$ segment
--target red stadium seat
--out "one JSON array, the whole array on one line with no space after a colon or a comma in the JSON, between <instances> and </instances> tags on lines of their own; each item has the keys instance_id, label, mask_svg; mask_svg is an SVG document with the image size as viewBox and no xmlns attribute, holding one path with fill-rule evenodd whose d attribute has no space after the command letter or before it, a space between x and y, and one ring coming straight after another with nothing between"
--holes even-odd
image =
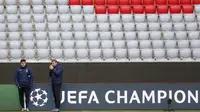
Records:
<instances>
[{"instance_id":1,"label":"red stadium seat","mask_svg":"<svg viewBox=\"0 0 200 112\"><path fill-rule=\"evenodd\" d=\"M69 5L80 5L80 0L69 0Z\"/></svg>"},{"instance_id":2,"label":"red stadium seat","mask_svg":"<svg viewBox=\"0 0 200 112\"><path fill-rule=\"evenodd\" d=\"M166 5L167 4L167 0L156 0L156 4L159 5Z\"/></svg>"},{"instance_id":3,"label":"red stadium seat","mask_svg":"<svg viewBox=\"0 0 200 112\"><path fill-rule=\"evenodd\" d=\"M97 5L105 5L105 0L94 0L94 4Z\"/></svg>"},{"instance_id":4,"label":"red stadium seat","mask_svg":"<svg viewBox=\"0 0 200 112\"><path fill-rule=\"evenodd\" d=\"M200 0L193 0L193 4L200 4Z\"/></svg>"},{"instance_id":5,"label":"red stadium seat","mask_svg":"<svg viewBox=\"0 0 200 112\"><path fill-rule=\"evenodd\" d=\"M154 5L154 0L143 0L143 4L146 5Z\"/></svg>"},{"instance_id":6,"label":"red stadium seat","mask_svg":"<svg viewBox=\"0 0 200 112\"><path fill-rule=\"evenodd\" d=\"M93 0L82 0L82 5L93 5Z\"/></svg>"},{"instance_id":7,"label":"red stadium seat","mask_svg":"<svg viewBox=\"0 0 200 112\"><path fill-rule=\"evenodd\" d=\"M183 5L182 8L182 12L185 13L193 13L194 12L194 8L193 5Z\"/></svg>"},{"instance_id":8,"label":"red stadium seat","mask_svg":"<svg viewBox=\"0 0 200 112\"><path fill-rule=\"evenodd\" d=\"M181 13L181 6L179 5L173 5L171 6L170 7L170 13L172 14Z\"/></svg>"},{"instance_id":9,"label":"red stadium seat","mask_svg":"<svg viewBox=\"0 0 200 112\"><path fill-rule=\"evenodd\" d=\"M133 6L133 13L136 14L143 14L144 12L144 6L142 5L137 5Z\"/></svg>"},{"instance_id":10,"label":"red stadium seat","mask_svg":"<svg viewBox=\"0 0 200 112\"><path fill-rule=\"evenodd\" d=\"M131 14L131 6L129 5L123 5L121 6L120 7L120 13L123 14Z\"/></svg>"},{"instance_id":11,"label":"red stadium seat","mask_svg":"<svg viewBox=\"0 0 200 112\"><path fill-rule=\"evenodd\" d=\"M108 13L111 14L118 14L119 12L119 6L117 5L109 5L108 8Z\"/></svg>"},{"instance_id":12,"label":"red stadium seat","mask_svg":"<svg viewBox=\"0 0 200 112\"><path fill-rule=\"evenodd\" d=\"M179 0L168 0L168 4L171 5L179 5Z\"/></svg>"},{"instance_id":13,"label":"red stadium seat","mask_svg":"<svg viewBox=\"0 0 200 112\"><path fill-rule=\"evenodd\" d=\"M106 14L106 6L104 5L96 5L95 8L95 13L98 14Z\"/></svg>"},{"instance_id":14,"label":"red stadium seat","mask_svg":"<svg viewBox=\"0 0 200 112\"><path fill-rule=\"evenodd\" d=\"M119 0L119 5L129 5L130 3L130 1L128 0Z\"/></svg>"},{"instance_id":15,"label":"red stadium seat","mask_svg":"<svg viewBox=\"0 0 200 112\"><path fill-rule=\"evenodd\" d=\"M167 14L168 12L168 5L159 5L157 6L158 14Z\"/></svg>"},{"instance_id":16,"label":"red stadium seat","mask_svg":"<svg viewBox=\"0 0 200 112\"><path fill-rule=\"evenodd\" d=\"M118 1L116 0L106 0L106 4L109 5L118 5Z\"/></svg>"},{"instance_id":17,"label":"red stadium seat","mask_svg":"<svg viewBox=\"0 0 200 112\"><path fill-rule=\"evenodd\" d=\"M191 4L191 0L180 0L180 4Z\"/></svg>"},{"instance_id":18,"label":"red stadium seat","mask_svg":"<svg viewBox=\"0 0 200 112\"><path fill-rule=\"evenodd\" d=\"M142 5L142 0L131 0L131 4L134 5Z\"/></svg>"},{"instance_id":19,"label":"red stadium seat","mask_svg":"<svg viewBox=\"0 0 200 112\"><path fill-rule=\"evenodd\" d=\"M156 12L156 6L152 5L146 5L145 8L145 13L148 14L155 14Z\"/></svg>"}]
</instances>

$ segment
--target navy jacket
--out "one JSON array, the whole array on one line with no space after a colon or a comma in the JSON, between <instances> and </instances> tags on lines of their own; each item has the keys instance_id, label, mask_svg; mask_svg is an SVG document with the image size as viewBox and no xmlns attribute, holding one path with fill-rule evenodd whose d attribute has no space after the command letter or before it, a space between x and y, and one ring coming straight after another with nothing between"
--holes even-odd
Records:
<instances>
[{"instance_id":1,"label":"navy jacket","mask_svg":"<svg viewBox=\"0 0 200 112\"><path fill-rule=\"evenodd\" d=\"M63 70L62 65L61 64L57 62L57 64L54 68L53 70L50 70L49 75L51 78L52 85L53 84L62 84Z\"/></svg>"},{"instance_id":2,"label":"navy jacket","mask_svg":"<svg viewBox=\"0 0 200 112\"><path fill-rule=\"evenodd\" d=\"M32 70L26 67L21 67L17 69L15 73L15 82L17 86L24 87L28 87L32 86L33 82L33 75Z\"/></svg>"}]
</instances>

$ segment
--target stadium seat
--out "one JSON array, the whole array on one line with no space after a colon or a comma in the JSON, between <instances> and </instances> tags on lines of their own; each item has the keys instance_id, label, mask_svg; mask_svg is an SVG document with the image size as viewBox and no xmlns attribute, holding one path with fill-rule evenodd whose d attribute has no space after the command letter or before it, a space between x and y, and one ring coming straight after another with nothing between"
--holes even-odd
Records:
<instances>
[{"instance_id":1,"label":"stadium seat","mask_svg":"<svg viewBox=\"0 0 200 112\"><path fill-rule=\"evenodd\" d=\"M96 21L96 18L94 14L85 14L84 17L84 21L88 23L92 23Z\"/></svg>"},{"instance_id":2,"label":"stadium seat","mask_svg":"<svg viewBox=\"0 0 200 112\"><path fill-rule=\"evenodd\" d=\"M133 22L133 15L129 14L121 14L121 21L125 23L132 22Z\"/></svg>"},{"instance_id":3,"label":"stadium seat","mask_svg":"<svg viewBox=\"0 0 200 112\"><path fill-rule=\"evenodd\" d=\"M94 0L94 4L97 5L105 5L105 0Z\"/></svg>"},{"instance_id":4,"label":"stadium seat","mask_svg":"<svg viewBox=\"0 0 200 112\"><path fill-rule=\"evenodd\" d=\"M187 40L179 40L177 43L178 48L180 49L189 48L189 41Z\"/></svg>"},{"instance_id":5,"label":"stadium seat","mask_svg":"<svg viewBox=\"0 0 200 112\"><path fill-rule=\"evenodd\" d=\"M170 22L171 18L172 17L168 14L160 14L159 17L159 21L162 22Z\"/></svg>"},{"instance_id":6,"label":"stadium seat","mask_svg":"<svg viewBox=\"0 0 200 112\"><path fill-rule=\"evenodd\" d=\"M155 14L156 12L156 7L153 5L146 5L145 8L145 13L148 14Z\"/></svg>"},{"instance_id":7,"label":"stadium seat","mask_svg":"<svg viewBox=\"0 0 200 112\"><path fill-rule=\"evenodd\" d=\"M62 61L63 59L63 53L62 49L51 49L50 53L51 57L51 58L56 59L59 61Z\"/></svg>"},{"instance_id":8,"label":"stadium seat","mask_svg":"<svg viewBox=\"0 0 200 112\"><path fill-rule=\"evenodd\" d=\"M31 23L32 19L31 15L29 14L21 14L20 17L20 22L23 23Z\"/></svg>"},{"instance_id":9,"label":"stadium seat","mask_svg":"<svg viewBox=\"0 0 200 112\"><path fill-rule=\"evenodd\" d=\"M185 31L186 29L185 24L183 23L175 23L174 26L174 30L177 31Z\"/></svg>"},{"instance_id":10,"label":"stadium seat","mask_svg":"<svg viewBox=\"0 0 200 112\"><path fill-rule=\"evenodd\" d=\"M69 12L69 6L61 5L59 5L58 8L58 12L61 14L68 14Z\"/></svg>"},{"instance_id":11,"label":"stadium seat","mask_svg":"<svg viewBox=\"0 0 200 112\"><path fill-rule=\"evenodd\" d=\"M158 14L147 14L147 21L150 22L157 22L159 17L158 18Z\"/></svg>"},{"instance_id":12,"label":"stadium seat","mask_svg":"<svg viewBox=\"0 0 200 112\"><path fill-rule=\"evenodd\" d=\"M56 14L47 14L46 17L47 15L47 19L48 23L54 23L58 22L58 15Z\"/></svg>"},{"instance_id":13,"label":"stadium seat","mask_svg":"<svg viewBox=\"0 0 200 112\"><path fill-rule=\"evenodd\" d=\"M192 53L190 49L180 49L179 51L180 55L180 59L186 61L192 61L194 60L190 57L192 57Z\"/></svg>"},{"instance_id":14,"label":"stadium seat","mask_svg":"<svg viewBox=\"0 0 200 112\"><path fill-rule=\"evenodd\" d=\"M68 0L57 0L57 4L60 5L68 5Z\"/></svg>"},{"instance_id":15,"label":"stadium seat","mask_svg":"<svg viewBox=\"0 0 200 112\"><path fill-rule=\"evenodd\" d=\"M192 53L193 57L193 59L198 60L200 60L200 49L193 49Z\"/></svg>"},{"instance_id":16,"label":"stadium seat","mask_svg":"<svg viewBox=\"0 0 200 112\"><path fill-rule=\"evenodd\" d=\"M30 60L34 61L37 59L35 59L36 53L34 49L25 49L24 52L24 58L28 60L28 61L32 61Z\"/></svg>"},{"instance_id":17,"label":"stadium seat","mask_svg":"<svg viewBox=\"0 0 200 112\"><path fill-rule=\"evenodd\" d=\"M191 4L191 0L180 0L180 4L184 5L187 4Z\"/></svg>"},{"instance_id":18,"label":"stadium seat","mask_svg":"<svg viewBox=\"0 0 200 112\"><path fill-rule=\"evenodd\" d=\"M20 40L20 36L19 32L9 32L8 38L10 41L17 40L19 41Z\"/></svg>"},{"instance_id":19,"label":"stadium seat","mask_svg":"<svg viewBox=\"0 0 200 112\"><path fill-rule=\"evenodd\" d=\"M38 31L46 31L46 24L44 23L36 23L35 26L35 30Z\"/></svg>"},{"instance_id":20,"label":"stadium seat","mask_svg":"<svg viewBox=\"0 0 200 112\"><path fill-rule=\"evenodd\" d=\"M139 31L147 31L148 29L147 25L148 27L147 23L136 23L136 30Z\"/></svg>"},{"instance_id":21,"label":"stadium seat","mask_svg":"<svg viewBox=\"0 0 200 112\"><path fill-rule=\"evenodd\" d=\"M135 28L135 23L125 23L123 24L124 26L124 31L135 31L136 27Z\"/></svg>"},{"instance_id":22,"label":"stadium seat","mask_svg":"<svg viewBox=\"0 0 200 112\"><path fill-rule=\"evenodd\" d=\"M7 41L4 41L0 40L0 49L7 49L8 45L7 47Z\"/></svg>"},{"instance_id":23,"label":"stadium seat","mask_svg":"<svg viewBox=\"0 0 200 112\"><path fill-rule=\"evenodd\" d=\"M1 62L3 60L7 62L8 60L7 61L8 55L8 50L6 49L0 49L0 54L1 52L0 58Z\"/></svg>"},{"instance_id":24,"label":"stadium seat","mask_svg":"<svg viewBox=\"0 0 200 112\"><path fill-rule=\"evenodd\" d=\"M128 52L128 56L130 61L141 61L140 54L140 50L138 49L129 49Z\"/></svg>"},{"instance_id":25,"label":"stadium seat","mask_svg":"<svg viewBox=\"0 0 200 112\"><path fill-rule=\"evenodd\" d=\"M115 40L123 40L124 35L123 32L113 32L112 35L112 39Z\"/></svg>"},{"instance_id":26,"label":"stadium seat","mask_svg":"<svg viewBox=\"0 0 200 112\"><path fill-rule=\"evenodd\" d=\"M154 49L153 53L154 51L154 57L156 61L166 61L166 59L165 54L166 56L165 51L164 49Z\"/></svg>"},{"instance_id":27,"label":"stadium seat","mask_svg":"<svg viewBox=\"0 0 200 112\"><path fill-rule=\"evenodd\" d=\"M97 31L97 23L86 23L85 25L86 31Z\"/></svg>"},{"instance_id":28,"label":"stadium seat","mask_svg":"<svg viewBox=\"0 0 200 112\"><path fill-rule=\"evenodd\" d=\"M134 14L143 14L144 12L144 6L142 5L137 5L133 6L133 11L132 9L133 13Z\"/></svg>"},{"instance_id":29,"label":"stadium seat","mask_svg":"<svg viewBox=\"0 0 200 112\"><path fill-rule=\"evenodd\" d=\"M196 13L200 13L200 5L196 5L198 6L195 6L195 11Z\"/></svg>"},{"instance_id":30,"label":"stadium seat","mask_svg":"<svg viewBox=\"0 0 200 112\"><path fill-rule=\"evenodd\" d=\"M163 40L153 40L152 43L152 48L155 49L163 49L164 48L164 44Z\"/></svg>"},{"instance_id":31,"label":"stadium seat","mask_svg":"<svg viewBox=\"0 0 200 112\"><path fill-rule=\"evenodd\" d=\"M155 1L158 6L161 5L166 5L167 4L167 0L157 0Z\"/></svg>"},{"instance_id":32,"label":"stadium seat","mask_svg":"<svg viewBox=\"0 0 200 112\"><path fill-rule=\"evenodd\" d=\"M114 42L113 40L113 45L115 49L124 49L125 47L125 41L123 40L115 40Z\"/></svg>"},{"instance_id":33,"label":"stadium seat","mask_svg":"<svg viewBox=\"0 0 200 112\"><path fill-rule=\"evenodd\" d=\"M127 41L132 40L136 40L136 32L123 32L125 33L124 36Z\"/></svg>"},{"instance_id":34,"label":"stadium seat","mask_svg":"<svg viewBox=\"0 0 200 112\"><path fill-rule=\"evenodd\" d=\"M81 4L80 0L69 0L69 5L81 5Z\"/></svg>"},{"instance_id":35,"label":"stadium seat","mask_svg":"<svg viewBox=\"0 0 200 112\"><path fill-rule=\"evenodd\" d=\"M95 13L98 14L106 14L106 7L103 5L96 5L95 8Z\"/></svg>"},{"instance_id":36,"label":"stadium seat","mask_svg":"<svg viewBox=\"0 0 200 112\"><path fill-rule=\"evenodd\" d=\"M118 0L120 6L121 5L130 5L130 1L128 0Z\"/></svg>"},{"instance_id":37,"label":"stadium seat","mask_svg":"<svg viewBox=\"0 0 200 112\"><path fill-rule=\"evenodd\" d=\"M165 43L165 48L169 49L173 49L177 47L177 42L174 40L166 40Z\"/></svg>"},{"instance_id":38,"label":"stadium seat","mask_svg":"<svg viewBox=\"0 0 200 112\"><path fill-rule=\"evenodd\" d=\"M121 18L119 14L110 14L109 17L109 22L111 23L120 22Z\"/></svg>"},{"instance_id":39,"label":"stadium seat","mask_svg":"<svg viewBox=\"0 0 200 112\"><path fill-rule=\"evenodd\" d=\"M16 0L7 0L5 1L6 5L16 5L17 4Z\"/></svg>"},{"instance_id":40,"label":"stadium seat","mask_svg":"<svg viewBox=\"0 0 200 112\"><path fill-rule=\"evenodd\" d=\"M88 45L87 47L87 41L85 40L80 40L76 41L76 49L87 49Z\"/></svg>"},{"instance_id":41,"label":"stadium seat","mask_svg":"<svg viewBox=\"0 0 200 112\"><path fill-rule=\"evenodd\" d=\"M172 22L182 22L183 20L183 15L181 14L172 14L171 16Z\"/></svg>"},{"instance_id":42,"label":"stadium seat","mask_svg":"<svg viewBox=\"0 0 200 112\"><path fill-rule=\"evenodd\" d=\"M178 49L167 49L167 53L166 54L168 59L172 61L179 61L179 56Z\"/></svg>"},{"instance_id":43,"label":"stadium seat","mask_svg":"<svg viewBox=\"0 0 200 112\"><path fill-rule=\"evenodd\" d=\"M159 31L154 31L150 32L150 39L153 40L161 40L162 36L162 33Z\"/></svg>"},{"instance_id":44,"label":"stadium seat","mask_svg":"<svg viewBox=\"0 0 200 112\"><path fill-rule=\"evenodd\" d=\"M87 32L87 39L90 40L97 40L98 38L98 32Z\"/></svg>"},{"instance_id":45,"label":"stadium seat","mask_svg":"<svg viewBox=\"0 0 200 112\"><path fill-rule=\"evenodd\" d=\"M86 38L86 33L84 32L75 32L74 37L75 40L85 40Z\"/></svg>"},{"instance_id":46,"label":"stadium seat","mask_svg":"<svg viewBox=\"0 0 200 112\"><path fill-rule=\"evenodd\" d=\"M106 61L112 61L110 62L115 61L114 56L114 49L103 49L102 51L103 59Z\"/></svg>"},{"instance_id":47,"label":"stadium seat","mask_svg":"<svg viewBox=\"0 0 200 112\"><path fill-rule=\"evenodd\" d=\"M134 17L135 22L146 22L146 15L144 14L135 14Z\"/></svg>"},{"instance_id":48,"label":"stadium seat","mask_svg":"<svg viewBox=\"0 0 200 112\"><path fill-rule=\"evenodd\" d=\"M0 32L0 40L6 40L7 36L6 32L1 32L1 29Z\"/></svg>"},{"instance_id":49,"label":"stadium seat","mask_svg":"<svg viewBox=\"0 0 200 112\"><path fill-rule=\"evenodd\" d=\"M14 14L10 14L8 15L7 13L7 22L10 23L18 23L18 15Z\"/></svg>"},{"instance_id":50,"label":"stadium seat","mask_svg":"<svg viewBox=\"0 0 200 112\"><path fill-rule=\"evenodd\" d=\"M89 42L88 40L88 45L89 49L99 49L100 47L100 41L98 40L90 40Z\"/></svg>"},{"instance_id":51,"label":"stadium seat","mask_svg":"<svg viewBox=\"0 0 200 112\"><path fill-rule=\"evenodd\" d=\"M184 14L184 21L187 22L195 22L196 18L195 19L195 14Z\"/></svg>"},{"instance_id":52,"label":"stadium seat","mask_svg":"<svg viewBox=\"0 0 200 112\"><path fill-rule=\"evenodd\" d=\"M43 0L32 0L32 5L43 5Z\"/></svg>"},{"instance_id":53,"label":"stadium seat","mask_svg":"<svg viewBox=\"0 0 200 112\"><path fill-rule=\"evenodd\" d=\"M80 61L88 62L89 60L89 53L88 49L78 49L76 50L77 56L77 60Z\"/></svg>"},{"instance_id":54,"label":"stadium seat","mask_svg":"<svg viewBox=\"0 0 200 112\"><path fill-rule=\"evenodd\" d=\"M194 6L192 5L183 5L182 8L182 13L193 13L194 11Z\"/></svg>"},{"instance_id":55,"label":"stadium seat","mask_svg":"<svg viewBox=\"0 0 200 112\"><path fill-rule=\"evenodd\" d=\"M163 39L166 40L174 40L175 38L175 33L170 31L167 31L163 32Z\"/></svg>"},{"instance_id":56,"label":"stadium seat","mask_svg":"<svg viewBox=\"0 0 200 112\"><path fill-rule=\"evenodd\" d=\"M36 40L47 40L47 33L45 32L36 32L35 35Z\"/></svg>"},{"instance_id":57,"label":"stadium seat","mask_svg":"<svg viewBox=\"0 0 200 112\"><path fill-rule=\"evenodd\" d=\"M73 30L76 31L84 31L85 27L84 28L84 23L73 23Z\"/></svg>"},{"instance_id":58,"label":"stadium seat","mask_svg":"<svg viewBox=\"0 0 200 112\"><path fill-rule=\"evenodd\" d=\"M168 0L168 4L171 5L179 5L179 0Z\"/></svg>"},{"instance_id":59,"label":"stadium seat","mask_svg":"<svg viewBox=\"0 0 200 112\"><path fill-rule=\"evenodd\" d=\"M111 32L99 32L99 38L102 40L110 40L111 38Z\"/></svg>"},{"instance_id":60,"label":"stadium seat","mask_svg":"<svg viewBox=\"0 0 200 112\"><path fill-rule=\"evenodd\" d=\"M11 32L18 32L19 31L19 27L18 23L9 23L8 26L8 31ZM3 29L4 29L4 28L3 27Z\"/></svg>"},{"instance_id":61,"label":"stadium seat","mask_svg":"<svg viewBox=\"0 0 200 112\"><path fill-rule=\"evenodd\" d=\"M23 48L26 49L34 49L35 45L35 43L31 40L27 40L23 41Z\"/></svg>"},{"instance_id":62,"label":"stadium seat","mask_svg":"<svg viewBox=\"0 0 200 112\"><path fill-rule=\"evenodd\" d=\"M116 57L117 61L121 61L124 62L128 61L127 56L127 50L125 49L116 49L115 54L115 59Z\"/></svg>"},{"instance_id":63,"label":"stadium seat","mask_svg":"<svg viewBox=\"0 0 200 112\"><path fill-rule=\"evenodd\" d=\"M61 49L62 43L60 40L50 40L50 43L49 44L51 49Z\"/></svg>"},{"instance_id":64,"label":"stadium seat","mask_svg":"<svg viewBox=\"0 0 200 112\"><path fill-rule=\"evenodd\" d=\"M13 61L19 62L21 57L22 57L22 53L21 49L11 49L10 52L10 59Z\"/></svg>"},{"instance_id":65,"label":"stadium seat","mask_svg":"<svg viewBox=\"0 0 200 112\"><path fill-rule=\"evenodd\" d=\"M198 30L198 24L195 22L189 22L191 23L187 23L186 26L186 30L189 31L194 31Z\"/></svg>"},{"instance_id":66,"label":"stadium seat","mask_svg":"<svg viewBox=\"0 0 200 112\"><path fill-rule=\"evenodd\" d=\"M134 5L142 5L142 3L143 5L142 0L131 0L131 4Z\"/></svg>"},{"instance_id":67,"label":"stadium seat","mask_svg":"<svg viewBox=\"0 0 200 112\"><path fill-rule=\"evenodd\" d=\"M26 5L21 6L19 8L19 12L22 14L30 14L31 10L30 6Z\"/></svg>"},{"instance_id":68,"label":"stadium seat","mask_svg":"<svg viewBox=\"0 0 200 112\"><path fill-rule=\"evenodd\" d=\"M76 61L76 54L75 49L64 49L63 51L64 59L67 61Z\"/></svg>"},{"instance_id":69,"label":"stadium seat","mask_svg":"<svg viewBox=\"0 0 200 112\"><path fill-rule=\"evenodd\" d=\"M72 24L70 23L64 23L60 24L61 26L60 27L62 31L71 31L72 29Z\"/></svg>"},{"instance_id":70,"label":"stadium seat","mask_svg":"<svg viewBox=\"0 0 200 112\"><path fill-rule=\"evenodd\" d=\"M60 33L58 32L49 32L48 35L50 40L60 40Z\"/></svg>"},{"instance_id":71,"label":"stadium seat","mask_svg":"<svg viewBox=\"0 0 200 112\"><path fill-rule=\"evenodd\" d=\"M90 51L89 52L91 61L102 61L101 56L102 58L102 53L101 49L90 49Z\"/></svg>"},{"instance_id":72,"label":"stadium seat","mask_svg":"<svg viewBox=\"0 0 200 112\"><path fill-rule=\"evenodd\" d=\"M67 23L70 22L70 18L71 19L69 14L60 14L59 19L59 21L63 23Z\"/></svg>"},{"instance_id":73,"label":"stadium seat","mask_svg":"<svg viewBox=\"0 0 200 112\"><path fill-rule=\"evenodd\" d=\"M158 14L167 14L168 12L168 6L166 5L158 5L157 8Z\"/></svg>"},{"instance_id":74,"label":"stadium seat","mask_svg":"<svg viewBox=\"0 0 200 112\"><path fill-rule=\"evenodd\" d=\"M93 0L82 0L82 5L93 5Z\"/></svg>"},{"instance_id":75,"label":"stadium seat","mask_svg":"<svg viewBox=\"0 0 200 112\"><path fill-rule=\"evenodd\" d=\"M141 57L143 61L153 61L153 53L152 49L141 49Z\"/></svg>"},{"instance_id":76,"label":"stadium seat","mask_svg":"<svg viewBox=\"0 0 200 112\"><path fill-rule=\"evenodd\" d=\"M70 17L72 17L72 22L74 23L78 23L83 22L83 15L78 14L74 14Z\"/></svg>"},{"instance_id":77,"label":"stadium seat","mask_svg":"<svg viewBox=\"0 0 200 112\"><path fill-rule=\"evenodd\" d=\"M176 14L179 13L177 14L181 13L181 6L179 5L174 5L170 6L170 13L172 14Z\"/></svg>"},{"instance_id":78,"label":"stadium seat","mask_svg":"<svg viewBox=\"0 0 200 112\"><path fill-rule=\"evenodd\" d=\"M37 54L38 60L43 61L45 61L49 59L50 53L49 49L37 49Z\"/></svg>"},{"instance_id":79,"label":"stadium seat","mask_svg":"<svg viewBox=\"0 0 200 112\"><path fill-rule=\"evenodd\" d=\"M71 32L61 32L61 39L64 40L72 40L73 38L73 33Z\"/></svg>"},{"instance_id":80,"label":"stadium seat","mask_svg":"<svg viewBox=\"0 0 200 112\"><path fill-rule=\"evenodd\" d=\"M154 0L143 0L143 4L146 5L154 5Z\"/></svg>"},{"instance_id":81,"label":"stadium seat","mask_svg":"<svg viewBox=\"0 0 200 112\"><path fill-rule=\"evenodd\" d=\"M49 44L47 40L40 40L36 41L36 47L39 49L48 49L49 47L49 45L47 44Z\"/></svg>"},{"instance_id":82,"label":"stadium seat","mask_svg":"<svg viewBox=\"0 0 200 112\"><path fill-rule=\"evenodd\" d=\"M44 11L43 5L37 5L33 6L33 13L37 14L41 14L45 12Z\"/></svg>"},{"instance_id":83,"label":"stadium seat","mask_svg":"<svg viewBox=\"0 0 200 112\"><path fill-rule=\"evenodd\" d=\"M123 5L121 6L120 7L120 13L123 14L131 14L131 6L127 5Z\"/></svg>"},{"instance_id":84,"label":"stadium seat","mask_svg":"<svg viewBox=\"0 0 200 112\"><path fill-rule=\"evenodd\" d=\"M22 35L22 39L25 40L34 40L34 33L32 32L23 32Z\"/></svg>"},{"instance_id":85,"label":"stadium seat","mask_svg":"<svg viewBox=\"0 0 200 112\"><path fill-rule=\"evenodd\" d=\"M49 14L53 14L57 13L57 10L56 5L47 5L46 8L46 13Z\"/></svg>"},{"instance_id":86,"label":"stadium seat","mask_svg":"<svg viewBox=\"0 0 200 112\"><path fill-rule=\"evenodd\" d=\"M44 16L46 15L40 14L34 14L33 17L33 21L36 23L43 23L45 21L45 17Z\"/></svg>"},{"instance_id":87,"label":"stadium seat","mask_svg":"<svg viewBox=\"0 0 200 112\"><path fill-rule=\"evenodd\" d=\"M113 47L113 42L110 40L102 40L101 43L101 48L104 49L112 49Z\"/></svg>"},{"instance_id":88,"label":"stadium seat","mask_svg":"<svg viewBox=\"0 0 200 112\"><path fill-rule=\"evenodd\" d=\"M4 5L4 0L0 0L0 5Z\"/></svg>"},{"instance_id":89,"label":"stadium seat","mask_svg":"<svg viewBox=\"0 0 200 112\"><path fill-rule=\"evenodd\" d=\"M200 36L200 33L197 31L190 31L189 30L188 35L189 40L198 40Z\"/></svg>"},{"instance_id":90,"label":"stadium seat","mask_svg":"<svg viewBox=\"0 0 200 112\"><path fill-rule=\"evenodd\" d=\"M179 32L175 32L176 39L179 40L187 40L187 32L183 31L177 31Z\"/></svg>"},{"instance_id":91,"label":"stadium seat","mask_svg":"<svg viewBox=\"0 0 200 112\"><path fill-rule=\"evenodd\" d=\"M3 5L1 6L0 4L0 14L3 14L4 12L4 6Z\"/></svg>"},{"instance_id":92,"label":"stadium seat","mask_svg":"<svg viewBox=\"0 0 200 112\"><path fill-rule=\"evenodd\" d=\"M90 6L86 5L88 6L83 6L83 13L86 14L94 14L94 6Z\"/></svg>"},{"instance_id":93,"label":"stadium seat","mask_svg":"<svg viewBox=\"0 0 200 112\"><path fill-rule=\"evenodd\" d=\"M138 49L139 45L137 40L130 40L128 41L127 42L127 48L130 49Z\"/></svg>"},{"instance_id":94,"label":"stadium seat","mask_svg":"<svg viewBox=\"0 0 200 112\"><path fill-rule=\"evenodd\" d=\"M56 0L45 0L45 4L48 5L56 5Z\"/></svg>"},{"instance_id":95,"label":"stadium seat","mask_svg":"<svg viewBox=\"0 0 200 112\"><path fill-rule=\"evenodd\" d=\"M82 10L82 7L79 5L71 5L70 8L70 12L73 14L81 14Z\"/></svg>"},{"instance_id":96,"label":"stadium seat","mask_svg":"<svg viewBox=\"0 0 200 112\"><path fill-rule=\"evenodd\" d=\"M96 15L97 22L108 22L108 15L106 14L100 14Z\"/></svg>"},{"instance_id":97,"label":"stadium seat","mask_svg":"<svg viewBox=\"0 0 200 112\"><path fill-rule=\"evenodd\" d=\"M200 48L200 43L199 45L200 41L200 40L192 40L190 41L191 47L192 48Z\"/></svg>"},{"instance_id":98,"label":"stadium seat","mask_svg":"<svg viewBox=\"0 0 200 112\"><path fill-rule=\"evenodd\" d=\"M12 40L14 41L9 41L9 48L12 49L20 49L21 47L21 42L17 40Z\"/></svg>"},{"instance_id":99,"label":"stadium seat","mask_svg":"<svg viewBox=\"0 0 200 112\"><path fill-rule=\"evenodd\" d=\"M193 4L200 4L200 1L198 0L193 0Z\"/></svg>"},{"instance_id":100,"label":"stadium seat","mask_svg":"<svg viewBox=\"0 0 200 112\"><path fill-rule=\"evenodd\" d=\"M142 49L147 49L151 48L151 41L147 40L140 40L139 45L141 50Z\"/></svg>"},{"instance_id":101,"label":"stadium seat","mask_svg":"<svg viewBox=\"0 0 200 112\"><path fill-rule=\"evenodd\" d=\"M112 23L111 26L111 31L122 31L122 23Z\"/></svg>"},{"instance_id":102,"label":"stadium seat","mask_svg":"<svg viewBox=\"0 0 200 112\"><path fill-rule=\"evenodd\" d=\"M149 32L143 31L139 32L138 33L138 40L148 40L149 38Z\"/></svg>"},{"instance_id":103,"label":"stadium seat","mask_svg":"<svg viewBox=\"0 0 200 112\"><path fill-rule=\"evenodd\" d=\"M109 23L99 23L98 26L98 30L101 31L109 31L110 30L110 26Z\"/></svg>"},{"instance_id":104,"label":"stadium seat","mask_svg":"<svg viewBox=\"0 0 200 112\"><path fill-rule=\"evenodd\" d=\"M75 45L75 44L74 40L64 40L63 43L63 48L66 49L74 49Z\"/></svg>"},{"instance_id":105,"label":"stadium seat","mask_svg":"<svg viewBox=\"0 0 200 112\"><path fill-rule=\"evenodd\" d=\"M119 12L119 6L117 5L112 5L108 6L108 13L111 14L118 14Z\"/></svg>"},{"instance_id":106,"label":"stadium seat","mask_svg":"<svg viewBox=\"0 0 200 112\"><path fill-rule=\"evenodd\" d=\"M17 14L17 10L18 12L17 7L16 5L8 5L7 7L6 5L6 10L7 14Z\"/></svg>"},{"instance_id":107,"label":"stadium seat","mask_svg":"<svg viewBox=\"0 0 200 112\"><path fill-rule=\"evenodd\" d=\"M25 23L21 24L21 26L23 32L28 32L33 31L33 28L32 23Z\"/></svg>"},{"instance_id":108,"label":"stadium seat","mask_svg":"<svg viewBox=\"0 0 200 112\"><path fill-rule=\"evenodd\" d=\"M30 5L30 1L28 0L19 0L19 4L22 5Z\"/></svg>"}]
</instances>

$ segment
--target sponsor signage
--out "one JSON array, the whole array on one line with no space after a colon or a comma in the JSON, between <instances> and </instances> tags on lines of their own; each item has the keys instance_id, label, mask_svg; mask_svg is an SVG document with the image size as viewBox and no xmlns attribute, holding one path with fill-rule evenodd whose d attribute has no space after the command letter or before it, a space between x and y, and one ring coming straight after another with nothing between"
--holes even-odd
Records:
<instances>
[{"instance_id":1,"label":"sponsor signage","mask_svg":"<svg viewBox=\"0 0 200 112\"><path fill-rule=\"evenodd\" d=\"M184 109L196 110L194 109L200 109L200 103L199 105L200 100L199 96L200 88L200 84L63 84L61 92L61 110L112 110L119 109L123 110L127 109L156 110L160 110L167 109L168 106L167 101L172 98L171 108L179 110ZM51 84L35 84L30 94L30 110L51 110L54 106L53 97L51 88Z\"/></svg>"}]
</instances>

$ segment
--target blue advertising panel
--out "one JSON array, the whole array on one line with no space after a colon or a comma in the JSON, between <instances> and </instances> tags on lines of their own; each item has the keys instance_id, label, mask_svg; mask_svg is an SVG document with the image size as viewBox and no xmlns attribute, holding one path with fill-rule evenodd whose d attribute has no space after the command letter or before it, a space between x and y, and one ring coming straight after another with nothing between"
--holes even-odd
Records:
<instances>
[{"instance_id":1,"label":"blue advertising panel","mask_svg":"<svg viewBox=\"0 0 200 112\"><path fill-rule=\"evenodd\" d=\"M168 99L172 99L172 103L171 105L173 109L181 110L182 109L188 109L193 110L200 109L199 101L200 101L199 95L200 89L200 84L148 84L142 84L63 84L61 94L61 110L114 110L118 109L125 110L131 109L148 110L160 110L167 109L168 105L167 103ZM35 84L31 91L30 100L30 110L51 110L54 106L53 97L51 88L51 84Z\"/></svg>"}]
</instances>

